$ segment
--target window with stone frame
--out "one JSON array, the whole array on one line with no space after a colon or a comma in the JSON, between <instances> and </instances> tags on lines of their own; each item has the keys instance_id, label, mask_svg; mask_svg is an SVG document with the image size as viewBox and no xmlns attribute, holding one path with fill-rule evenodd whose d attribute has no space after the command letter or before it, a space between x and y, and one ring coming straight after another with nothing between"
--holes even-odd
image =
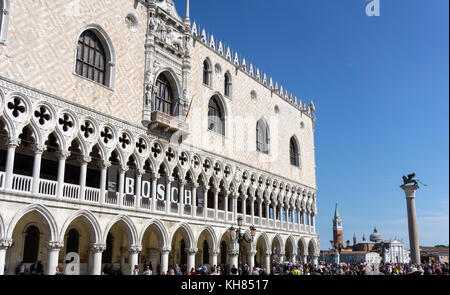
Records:
<instances>
[{"instance_id":1,"label":"window with stone frame","mask_svg":"<svg viewBox=\"0 0 450 295\"><path fill-rule=\"evenodd\" d=\"M98 83L107 86L106 82L106 72L107 62L105 49L102 43L95 33L91 30L87 30L83 32L78 41L77 53L76 68L76 73L81 76Z\"/></svg>"},{"instance_id":2,"label":"window with stone frame","mask_svg":"<svg viewBox=\"0 0 450 295\"><path fill-rule=\"evenodd\" d=\"M225 121L224 116L216 97L214 96L210 99L209 103L208 112L208 130L216 132L222 135L225 135Z\"/></svg>"},{"instance_id":3,"label":"window with stone frame","mask_svg":"<svg viewBox=\"0 0 450 295\"><path fill-rule=\"evenodd\" d=\"M291 138L290 143L290 159L291 165L298 167L299 167L299 156L298 147L296 142L294 138Z\"/></svg>"},{"instance_id":4,"label":"window with stone frame","mask_svg":"<svg viewBox=\"0 0 450 295\"><path fill-rule=\"evenodd\" d=\"M166 114L171 115L177 116L179 112L179 108L178 104L174 102L174 98L172 89L169 81L164 74L159 74L156 84L156 89L155 110L159 111Z\"/></svg>"},{"instance_id":5,"label":"window with stone frame","mask_svg":"<svg viewBox=\"0 0 450 295\"><path fill-rule=\"evenodd\" d=\"M257 122L256 131L256 141L257 151L259 151L266 154L269 154L269 145L270 141L269 134L269 130L268 126L265 122L265 121L261 119Z\"/></svg>"},{"instance_id":6,"label":"window with stone frame","mask_svg":"<svg viewBox=\"0 0 450 295\"><path fill-rule=\"evenodd\" d=\"M203 64L203 84L208 85L206 86L211 86L211 73L212 71L211 66L208 61L209 60L205 60Z\"/></svg>"}]
</instances>

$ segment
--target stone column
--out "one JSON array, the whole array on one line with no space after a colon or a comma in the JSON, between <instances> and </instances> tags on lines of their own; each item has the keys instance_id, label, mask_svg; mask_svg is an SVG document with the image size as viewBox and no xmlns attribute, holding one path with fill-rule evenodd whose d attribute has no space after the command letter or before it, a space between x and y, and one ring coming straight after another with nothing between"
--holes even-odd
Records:
<instances>
[{"instance_id":1,"label":"stone column","mask_svg":"<svg viewBox=\"0 0 450 295\"><path fill-rule=\"evenodd\" d=\"M250 250L252 251L248 251L249 263L250 275L252 271L254 266L255 266L255 256L257 252L254 250Z\"/></svg>"},{"instance_id":2,"label":"stone column","mask_svg":"<svg viewBox=\"0 0 450 295\"><path fill-rule=\"evenodd\" d=\"M168 261L170 250L170 248L164 247L163 247L160 252L161 252L161 274L164 273L166 273L167 275L168 269Z\"/></svg>"},{"instance_id":3,"label":"stone column","mask_svg":"<svg viewBox=\"0 0 450 295\"><path fill-rule=\"evenodd\" d=\"M193 248L191 249L186 250L187 256L187 271L190 272L193 267L195 270L195 256L198 250L199 249Z\"/></svg>"},{"instance_id":4,"label":"stone column","mask_svg":"<svg viewBox=\"0 0 450 295\"><path fill-rule=\"evenodd\" d=\"M303 264L307 264L308 262L308 258L307 254L305 254L302 256L303 262Z\"/></svg>"},{"instance_id":5,"label":"stone column","mask_svg":"<svg viewBox=\"0 0 450 295\"><path fill-rule=\"evenodd\" d=\"M4 275L5 262L6 254L7 249L11 247L12 245L12 240L10 239L1 239L0 242L0 275Z\"/></svg>"},{"instance_id":6,"label":"stone column","mask_svg":"<svg viewBox=\"0 0 450 295\"><path fill-rule=\"evenodd\" d=\"M229 253L229 265L230 269L231 269L233 265L237 268L238 268L238 262L239 250L235 249L236 250L230 250Z\"/></svg>"},{"instance_id":7,"label":"stone column","mask_svg":"<svg viewBox=\"0 0 450 295\"><path fill-rule=\"evenodd\" d=\"M8 143L7 162L6 160L5 171L5 190L11 190L12 188L13 172L14 168L15 152L16 148L20 145L20 139L10 139Z\"/></svg>"},{"instance_id":8,"label":"stone column","mask_svg":"<svg viewBox=\"0 0 450 295\"><path fill-rule=\"evenodd\" d=\"M110 161L102 161L101 164L100 186L100 204L104 204L105 202L106 194L107 174L107 169L112 166Z\"/></svg>"},{"instance_id":9,"label":"stone column","mask_svg":"<svg viewBox=\"0 0 450 295\"><path fill-rule=\"evenodd\" d=\"M259 207L258 213L259 211L259 225L260 227L262 226L262 222L263 214L262 215L263 206L262 208L263 199L258 199L258 207L259 205L258 209Z\"/></svg>"},{"instance_id":10,"label":"stone column","mask_svg":"<svg viewBox=\"0 0 450 295\"><path fill-rule=\"evenodd\" d=\"M219 251L216 249L210 250L211 252L212 262L212 266L217 266L218 264L218 257Z\"/></svg>"},{"instance_id":11,"label":"stone column","mask_svg":"<svg viewBox=\"0 0 450 295\"><path fill-rule=\"evenodd\" d=\"M123 207L124 199L124 192L125 178L125 174L128 170L129 169L127 166L121 165L119 168L119 207Z\"/></svg>"},{"instance_id":12,"label":"stone column","mask_svg":"<svg viewBox=\"0 0 450 295\"><path fill-rule=\"evenodd\" d=\"M248 196L245 194L240 196L242 197L242 216L244 224L246 224L246 212L247 214L246 208L246 204Z\"/></svg>"},{"instance_id":13,"label":"stone column","mask_svg":"<svg viewBox=\"0 0 450 295\"><path fill-rule=\"evenodd\" d=\"M59 160L58 165L58 174L57 178L58 184L57 194L57 198L62 198L63 196L64 179L65 175L65 166L67 158L71 155L69 151L59 151L57 155Z\"/></svg>"},{"instance_id":14,"label":"stone column","mask_svg":"<svg viewBox=\"0 0 450 295\"><path fill-rule=\"evenodd\" d=\"M187 181L183 180L181 182L180 180L179 195L179 216L185 215L184 214L184 190L185 186L187 183ZM189 270L190 272L190 269Z\"/></svg>"},{"instance_id":15,"label":"stone column","mask_svg":"<svg viewBox=\"0 0 450 295\"><path fill-rule=\"evenodd\" d=\"M192 202L191 211L191 215L194 219L197 215L196 216L197 208L197 188L199 187L198 183L194 183L193 185L192 183Z\"/></svg>"},{"instance_id":16,"label":"stone column","mask_svg":"<svg viewBox=\"0 0 450 295\"><path fill-rule=\"evenodd\" d=\"M415 198L415 192L419 189L418 185L409 186L403 185L400 187L404 190L406 198L407 206L408 223L409 235L411 254L411 263L415 264L420 265L420 254L419 241L417 221L416 213Z\"/></svg>"},{"instance_id":17,"label":"stone column","mask_svg":"<svg viewBox=\"0 0 450 295\"><path fill-rule=\"evenodd\" d=\"M166 177L166 199L165 210L168 215L170 213L171 203L171 184L174 180L174 177Z\"/></svg>"},{"instance_id":18,"label":"stone column","mask_svg":"<svg viewBox=\"0 0 450 295\"><path fill-rule=\"evenodd\" d=\"M156 212L157 194L157 182L160 176L158 173L152 173L151 179L152 181L152 186L151 190L152 190L151 194L152 202L152 212Z\"/></svg>"},{"instance_id":19,"label":"stone column","mask_svg":"<svg viewBox=\"0 0 450 295\"><path fill-rule=\"evenodd\" d=\"M266 268L266 272L268 275L271 271L271 253L270 251L266 251L265 254L265 265L264 267Z\"/></svg>"},{"instance_id":20,"label":"stone column","mask_svg":"<svg viewBox=\"0 0 450 295\"><path fill-rule=\"evenodd\" d=\"M267 227L269 227L270 213L270 203L268 200L266 203L266 217Z\"/></svg>"},{"instance_id":21,"label":"stone column","mask_svg":"<svg viewBox=\"0 0 450 295\"><path fill-rule=\"evenodd\" d=\"M48 250L48 260L46 272L47 275L54 275L56 272L56 268L58 265L59 261L59 252L62 247L63 249L64 243L62 242L56 241L46 242L46 246Z\"/></svg>"},{"instance_id":22,"label":"stone column","mask_svg":"<svg viewBox=\"0 0 450 295\"><path fill-rule=\"evenodd\" d=\"M255 210L254 211L255 203L255 196L253 192L252 195L250 197L251 211L250 209L251 219L251 224L254 224Z\"/></svg>"},{"instance_id":23,"label":"stone column","mask_svg":"<svg viewBox=\"0 0 450 295\"><path fill-rule=\"evenodd\" d=\"M80 188L79 199L83 201L85 198L86 182L87 172L87 168L88 164L91 160L91 157L87 156L80 158L81 163L80 172L80 177L79 182Z\"/></svg>"},{"instance_id":24,"label":"stone column","mask_svg":"<svg viewBox=\"0 0 450 295\"><path fill-rule=\"evenodd\" d=\"M228 210L229 212L228 203L228 198L229 192L227 191L225 191L224 206L224 221L227 222L228 220Z\"/></svg>"},{"instance_id":25,"label":"stone column","mask_svg":"<svg viewBox=\"0 0 450 295\"><path fill-rule=\"evenodd\" d=\"M208 199L208 190L211 188L208 186L204 186L204 210L203 215L204 213L204 219L207 219Z\"/></svg>"},{"instance_id":26,"label":"stone column","mask_svg":"<svg viewBox=\"0 0 450 295\"><path fill-rule=\"evenodd\" d=\"M34 146L33 147L34 155L33 172L32 177L33 175L33 186L32 191L33 195L35 195L39 193L39 189L40 175L41 165L42 155L45 150L46 150L46 146L44 145L36 145Z\"/></svg>"},{"instance_id":27,"label":"stone column","mask_svg":"<svg viewBox=\"0 0 450 295\"><path fill-rule=\"evenodd\" d=\"M219 186L215 186L213 190L214 194L214 220L217 221L218 219L218 200L219 190L220 190Z\"/></svg>"},{"instance_id":28,"label":"stone column","mask_svg":"<svg viewBox=\"0 0 450 295\"><path fill-rule=\"evenodd\" d=\"M233 192L231 196L232 196L233 208L232 207L233 211L233 220L232 220L233 222L237 220L237 205L238 197L239 195L235 192Z\"/></svg>"},{"instance_id":29,"label":"stone column","mask_svg":"<svg viewBox=\"0 0 450 295\"><path fill-rule=\"evenodd\" d=\"M138 262L139 254L142 250L142 248L143 247L139 246L134 245L136 246L132 246L128 249L129 253L129 264L130 276L131 274L132 276L135 265L139 265L139 260Z\"/></svg>"},{"instance_id":30,"label":"stone column","mask_svg":"<svg viewBox=\"0 0 450 295\"><path fill-rule=\"evenodd\" d=\"M142 177L145 173L145 170L143 169L138 169L136 172L136 189L135 204L135 208L138 209L141 205L142 194L141 190L142 188Z\"/></svg>"},{"instance_id":31,"label":"stone column","mask_svg":"<svg viewBox=\"0 0 450 295\"><path fill-rule=\"evenodd\" d=\"M90 245L90 249L92 261L89 261L90 264L92 264L90 268L90 275L101 275L102 273L102 255L103 251L105 251L107 247L106 244L97 244L93 243L91 244Z\"/></svg>"}]
</instances>

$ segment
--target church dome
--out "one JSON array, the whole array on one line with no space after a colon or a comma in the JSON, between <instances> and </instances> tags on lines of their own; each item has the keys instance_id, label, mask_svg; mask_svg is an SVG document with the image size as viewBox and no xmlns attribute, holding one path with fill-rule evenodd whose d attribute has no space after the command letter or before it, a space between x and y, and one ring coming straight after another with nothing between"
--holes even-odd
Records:
<instances>
[{"instance_id":1,"label":"church dome","mask_svg":"<svg viewBox=\"0 0 450 295\"><path fill-rule=\"evenodd\" d=\"M373 242L377 243L382 241L383 240L381 234L380 235L375 227L373 234L370 235L370 241Z\"/></svg>"}]
</instances>

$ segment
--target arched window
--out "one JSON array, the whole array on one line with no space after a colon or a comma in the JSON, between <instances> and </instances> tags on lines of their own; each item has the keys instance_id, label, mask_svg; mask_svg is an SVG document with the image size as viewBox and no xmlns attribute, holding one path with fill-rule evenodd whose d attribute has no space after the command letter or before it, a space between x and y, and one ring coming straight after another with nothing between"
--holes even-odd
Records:
<instances>
[{"instance_id":1,"label":"arched window","mask_svg":"<svg viewBox=\"0 0 450 295\"><path fill-rule=\"evenodd\" d=\"M217 98L214 96L210 99L209 103L208 116L208 129L212 131L216 132L222 135L225 135L225 121L223 112L218 102Z\"/></svg>"},{"instance_id":2,"label":"arched window","mask_svg":"<svg viewBox=\"0 0 450 295\"><path fill-rule=\"evenodd\" d=\"M206 240L205 242L204 240L203 245L203 252L202 250L203 258L203 264L209 264L209 246Z\"/></svg>"},{"instance_id":3,"label":"arched window","mask_svg":"<svg viewBox=\"0 0 450 295\"><path fill-rule=\"evenodd\" d=\"M292 137L290 141L290 159L291 165L298 167L299 167L299 156L298 147L295 139Z\"/></svg>"},{"instance_id":4,"label":"arched window","mask_svg":"<svg viewBox=\"0 0 450 295\"><path fill-rule=\"evenodd\" d=\"M257 122L256 133L256 138L257 150L264 153L268 154L269 152L269 145L270 141L269 132L269 128L265 121L261 119Z\"/></svg>"},{"instance_id":5,"label":"arched window","mask_svg":"<svg viewBox=\"0 0 450 295\"><path fill-rule=\"evenodd\" d=\"M9 17L9 0L0 0L0 43L5 43L7 38L7 33Z\"/></svg>"},{"instance_id":6,"label":"arched window","mask_svg":"<svg viewBox=\"0 0 450 295\"><path fill-rule=\"evenodd\" d=\"M173 91L168 80L164 74L160 74L157 80L156 85L157 92L155 102L155 110L159 111L172 116L178 116L179 112L179 103L174 103Z\"/></svg>"},{"instance_id":7,"label":"arched window","mask_svg":"<svg viewBox=\"0 0 450 295\"><path fill-rule=\"evenodd\" d=\"M38 260L40 236L40 232L38 228L34 226L29 226L26 231L25 236L24 247L23 258L23 262L26 263L33 263L37 261Z\"/></svg>"},{"instance_id":8,"label":"arched window","mask_svg":"<svg viewBox=\"0 0 450 295\"><path fill-rule=\"evenodd\" d=\"M211 86L211 71L212 73L211 67L208 61L206 59L203 64L203 84L208 85L206 86Z\"/></svg>"},{"instance_id":9,"label":"arched window","mask_svg":"<svg viewBox=\"0 0 450 295\"><path fill-rule=\"evenodd\" d=\"M224 77L224 95L227 97L231 97L231 78L229 73L227 72Z\"/></svg>"},{"instance_id":10,"label":"arched window","mask_svg":"<svg viewBox=\"0 0 450 295\"><path fill-rule=\"evenodd\" d=\"M107 79L108 65L107 54L101 41L95 33L91 30L86 30L81 35L78 40L76 67L76 73L88 79L103 85L108 86Z\"/></svg>"},{"instance_id":11,"label":"arched window","mask_svg":"<svg viewBox=\"0 0 450 295\"><path fill-rule=\"evenodd\" d=\"M67 237L66 248L66 254L74 252L77 253L79 253L79 232L75 229L71 229L68 233Z\"/></svg>"}]
</instances>

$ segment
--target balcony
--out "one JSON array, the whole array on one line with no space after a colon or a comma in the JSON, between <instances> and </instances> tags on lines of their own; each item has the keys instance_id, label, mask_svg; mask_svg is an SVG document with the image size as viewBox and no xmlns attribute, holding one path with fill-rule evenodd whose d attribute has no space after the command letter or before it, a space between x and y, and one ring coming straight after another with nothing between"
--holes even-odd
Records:
<instances>
[{"instance_id":1,"label":"balcony","mask_svg":"<svg viewBox=\"0 0 450 295\"><path fill-rule=\"evenodd\" d=\"M107 208L123 210L129 210L146 214L151 213L155 215L183 217L200 221L205 221L204 210L206 210L206 220L217 223L225 223L228 225L235 223L233 212L226 212L222 210L217 210L217 220L215 210L210 208L197 207L195 208L186 204L183 211L180 204L169 203L169 213L166 212L166 202L158 199L155 205L152 199L147 198L142 198L136 199L136 196L124 195L121 198L118 192L105 192L103 197L100 189L96 188L86 187L83 195L81 186L67 183L64 183L58 197L58 182L39 178L38 193L33 194L33 177L16 174L12 174L11 189L7 192L13 192L19 195L30 196L37 196L42 199L65 201L72 203L82 204L90 206L99 206ZM252 223L252 217L246 214L245 219L247 225L253 224L262 229L282 230L286 232L315 234L315 227L306 225L297 224L290 222L281 222L278 220L268 219L264 217L255 216ZM0 171L0 193L5 193L5 184L6 174L4 171ZM224 220L227 215L227 221Z\"/></svg>"},{"instance_id":2,"label":"balcony","mask_svg":"<svg viewBox=\"0 0 450 295\"><path fill-rule=\"evenodd\" d=\"M173 133L180 132L184 136L189 135L189 127L187 123L183 119L179 117L173 117L165 113L158 111L153 111L150 116L150 122L143 122L152 130L156 130L162 133L172 135Z\"/></svg>"}]
</instances>

